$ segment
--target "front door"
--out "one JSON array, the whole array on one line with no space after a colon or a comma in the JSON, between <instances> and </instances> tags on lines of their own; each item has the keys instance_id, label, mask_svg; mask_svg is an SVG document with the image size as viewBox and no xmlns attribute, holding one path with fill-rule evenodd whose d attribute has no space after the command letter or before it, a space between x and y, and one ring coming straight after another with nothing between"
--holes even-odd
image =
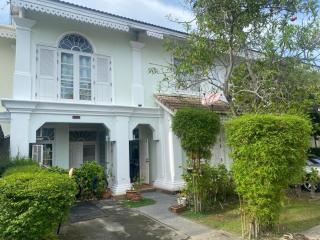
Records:
<instances>
[{"instance_id":1,"label":"front door","mask_svg":"<svg viewBox=\"0 0 320 240\"><path fill-rule=\"evenodd\" d=\"M80 167L83 162L83 142L70 142L69 152L70 164L70 168L76 168Z\"/></svg>"},{"instance_id":2,"label":"front door","mask_svg":"<svg viewBox=\"0 0 320 240\"><path fill-rule=\"evenodd\" d=\"M150 174L150 164L149 147L149 143L148 138L146 138L141 140L140 141L140 177L143 183L145 183L149 184L150 182L149 178Z\"/></svg>"},{"instance_id":3,"label":"front door","mask_svg":"<svg viewBox=\"0 0 320 240\"><path fill-rule=\"evenodd\" d=\"M134 182L138 180L139 176L140 165L139 162L139 140L131 140L133 141L129 141L130 166L130 178L131 182Z\"/></svg>"}]
</instances>

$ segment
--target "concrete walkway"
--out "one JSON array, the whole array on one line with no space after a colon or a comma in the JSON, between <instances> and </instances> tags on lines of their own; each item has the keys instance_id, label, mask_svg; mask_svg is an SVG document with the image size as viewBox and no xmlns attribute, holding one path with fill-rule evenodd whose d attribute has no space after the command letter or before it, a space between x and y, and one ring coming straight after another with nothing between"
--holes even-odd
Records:
<instances>
[{"instance_id":1,"label":"concrete walkway","mask_svg":"<svg viewBox=\"0 0 320 240\"><path fill-rule=\"evenodd\" d=\"M312 240L320 240L320 225L316 226L306 231L305 231L301 233L309 239Z\"/></svg>"},{"instance_id":2,"label":"concrete walkway","mask_svg":"<svg viewBox=\"0 0 320 240\"><path fill-rule=\"evenodd\" d=\"M109 200L103 200L99 201L95 201L83 202L78 204L72 208L69 221L63 225L60 232L59 239L64 240L143 240L181 240L188 239L188 236L173 229L159 222L140 214L135 210L128 209L121 206L115 201Z\"/></svg>"},{"instance_id":3,"label":"concrete walkway","mask_svg":"<svg viewBox=\"0 0 320 240\"><path fill-rule=\"evenodd\" d=\"M139 208L137 210L149 217L154 219L175 229L179 232L185 234L193 239L204 240L222 240L241 239L228 233L220 230L213 230L208 227L191 221L176 214L172 213L168 210L169 206L176 204L176 196L162 193L157 191L155 192L148 192L143 194L144 197L153 199L157 202L155 204Z\"/></svg>"}]
</instances>

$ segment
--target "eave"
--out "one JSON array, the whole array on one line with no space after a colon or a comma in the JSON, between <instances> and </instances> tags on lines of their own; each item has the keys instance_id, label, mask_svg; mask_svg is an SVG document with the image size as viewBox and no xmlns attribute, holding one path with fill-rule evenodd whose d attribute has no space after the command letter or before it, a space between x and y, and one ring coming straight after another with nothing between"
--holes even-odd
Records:
<instances>
[{"instance_id":1,"label":"eave","mask_svg":"<svg viewBox=\"0 0 320 240\"><path fill-rule=\"evenodd\" d=\"M15 39L16 37L15 28L11 25L0 25L0 37L4 38Z\"/></svg>"},{"instance_id":2,"label":"eave","mask_svg":"<svg viewBox=\"0 0 320 240\"><path fill-rule=\"evenodd\" d=\"M155 38L162 39L165 37L169 37L186 38L187 34L182 32L158 26L140 21L124 17L77 5L74 4L56 0L12 0L11 3L14 6L22 9L34 11L52 15L95 25L100 26L105 28L109 28L121 31L128 32L131 30L136 31L144 31L147 36Z\"/></svg>"}]
</instances>

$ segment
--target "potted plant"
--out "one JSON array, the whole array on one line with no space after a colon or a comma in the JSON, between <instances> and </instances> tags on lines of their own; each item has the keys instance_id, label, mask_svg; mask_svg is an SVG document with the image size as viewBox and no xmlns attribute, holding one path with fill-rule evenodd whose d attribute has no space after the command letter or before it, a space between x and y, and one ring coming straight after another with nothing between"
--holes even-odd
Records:
<instances>
[{"instance_id":1,"label":"potted plant","mask_svg":"<svg viewBox=\"0 0 320 240\"><path fill-rule=\"evenodd\" d=\"M107 188L103 194L103 198L106 199L110 199L112 195L112 193L110 189L111 188Z\"/></svg>"},{"instance_id":2,"label":"potted plant","mask_svg":"<svg viewBox=\"0 0 320 240\"><path fill-rule=\"evenodd\" d=\"M177 204L180 205L186 206L187 204L187 196L186 192L182 191L181 193L177 194Z\"/></svg>"},{"instance_id":3,"label":"potted plant","mask_svg":"<svg viewBox=\"0 0 320 240\"><path fill-rule=\"evenodd\" d=\"M132 184L131 187L131 189L126 191L126 198L129 200L139 201L141 199L141 195L139 189L140 184L141 186L141 180L140 178L136 178Z\"/></svg>"}]
</instances>

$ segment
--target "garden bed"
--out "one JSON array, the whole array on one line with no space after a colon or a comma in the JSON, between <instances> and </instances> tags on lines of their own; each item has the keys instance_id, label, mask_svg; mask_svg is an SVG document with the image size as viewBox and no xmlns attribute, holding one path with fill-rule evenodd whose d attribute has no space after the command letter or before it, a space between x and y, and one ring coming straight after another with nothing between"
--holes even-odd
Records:
<instances>
[{"instance_id":1,"label":"garden bed","mask_svg":"<svg viewBox=\"0 0 320 240\"><path fill-rule=\"evenodd\" d=\"M303 193L300 198L289 198L284 201L280 216L280 223L277 228L277 234L281 235L288 232L295 233L302 232L320 224L320 199L310 199L310 193ZM193 213L190 209L180 214L180 215L198 223L204 224L212 228L224 230L234 234L241 235L241 222L239 212L239 205L235 202L234 202L224 206L224 209L218 208L206 213ZM317 197L320 197L320 193L317 193Z\"/></svg>"}]
</instances>

